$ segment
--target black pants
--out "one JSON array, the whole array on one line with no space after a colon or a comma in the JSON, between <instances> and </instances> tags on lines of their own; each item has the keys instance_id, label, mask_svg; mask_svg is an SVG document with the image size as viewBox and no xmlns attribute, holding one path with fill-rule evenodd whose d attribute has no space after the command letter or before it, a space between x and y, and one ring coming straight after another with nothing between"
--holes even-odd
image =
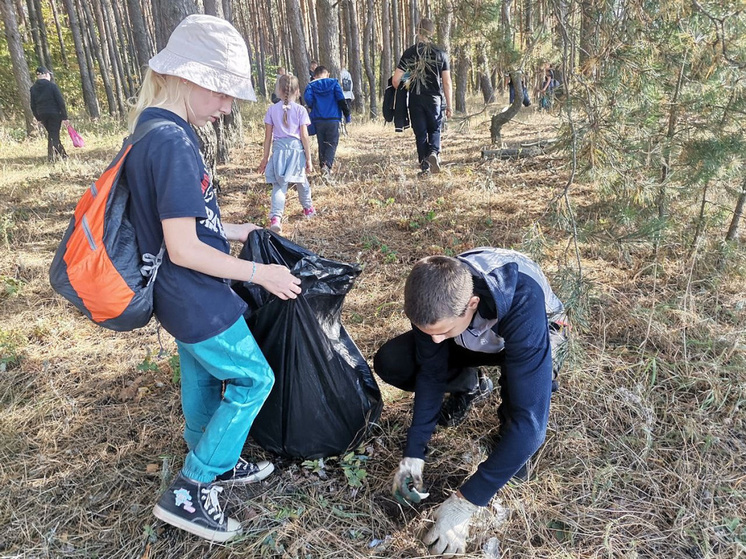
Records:
<instances>
[{"instance_id":1,"label":"black pants","mask_svg":"<svg viewBox=\"0 0 746 559\"><path fill-rule=\"evenodd\" d=\"M320 168L327 167L331 170L339 141L340 130L339 132L339 120L319 120L314 123L316 130L316 134L318 142L319 156L319 164Z\"/></svg>"},{"instance_id":2,"label":"black pants","mask_svg":"<svg viewBox=\"0 0 746 559\"><path fill-rule=\"evenodd\" d=\"M417 370L417 366L415 358L415 343L414 334L411 330L406 333L398 336L385 343L374 356L374 368L379 377L387 383L406 391L414 392ZM447 392L462 392L469 391L476 387L478 380L476 366L499 366L503 363L504 353L487 353L473 352L458 345L450 339L443 342L449 344L449 380L447 386Z\"/></svg>"},{"instance_id":3,"label":"black pants","mask_svg":"<svg viewBox=\"0 0 746 559\"><path fill-rule=\"evenodd\" d=\"M62 120L63 120L60 115L40 115L40 121L47 131L48 137L48 161L53 162L55 154L63 159L67 158L67 154L60 140L60 132Z\"/></svg>"},{"instance_id":4,"label":"black pants","mask_svg":"<svg viewBox=\"0 0 746 559\"><path fill-rule=\"evenodd\" d=\"M423 95L409 94L409 110L411 125L415 135L419 162L422 169L430 168L425 159L432 153L439 154L442 117L442 96Z\"/></svg>"}]
</instances>

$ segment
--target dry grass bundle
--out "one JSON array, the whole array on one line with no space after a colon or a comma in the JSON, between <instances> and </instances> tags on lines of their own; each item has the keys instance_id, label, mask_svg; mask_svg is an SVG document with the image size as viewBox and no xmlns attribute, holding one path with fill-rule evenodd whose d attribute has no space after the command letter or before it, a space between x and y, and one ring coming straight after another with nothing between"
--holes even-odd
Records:
<instances>
[{"instance_id":1,"label":"dry grass bundle","mask_svg":"<svg viewBox=\"0 0 746 559\"><path fill-rule=\"evenodd\" d=\"M164 335L167 356L159 358L155 326L121 335L94 327L52 293L46 271L76 199L117 149L117 135L82 130L89 147L64 164L47 167L42 139L7 147L2 157L0 239L0 403L0 557L212 558L421 557L427 552L415 537L428 527L427 513L474 470L487 453L497 426L497 396L473 411L461 428L436 430L425 472L430 498L419 507L401 507L389 497L390 475L398 463L411 413L411 396L382 385L386 408L365 443L351 455L304 464L279 459L277 473L261 484L229 491L229 501L247 533L229 545L212 545L155 521L150 509L184 458L178 388L172 381L176 345ZM718 270L703 256L693 264L673 248L654 254L651 246L639 244L623 252L589 239L580 245L585 285L583 326L575 329L572 357L553 400L548 436L527 483L507 486L477 520L468 545L472 557L547 558L731 558L746 555L746 481L744 308L743 253L733 254L731 266ZM443 173L418 181L413 137L376 124L353 124L340 143L334 184L312 183L318 218L304 221L296 196L288 195L285 232L292 240L331 258L361 263L364 271L344 304L344 324L370 362L380 344L409 327L401 311L402 286L412 262L430 253L454 254L480 244L528 250L558 282L571 261L561 207L554 199L566 179L562 159L552 155L512 161L482 161L478 151L489 135L486 118L461 131L453 126L444 137ZM261 154L262 127L251 126L246 144L221 171L221 205L225 221L267 222L270 189L254 171ZM504 134L508 142L554 135L553 118L530 113ZM604 208L592 184L574 187L572 195L580 225ZM360 486L351 486L344 472L365 475ZM266 454L250 442L247 452L258 458Z\"/></svg>"}]
</instances>

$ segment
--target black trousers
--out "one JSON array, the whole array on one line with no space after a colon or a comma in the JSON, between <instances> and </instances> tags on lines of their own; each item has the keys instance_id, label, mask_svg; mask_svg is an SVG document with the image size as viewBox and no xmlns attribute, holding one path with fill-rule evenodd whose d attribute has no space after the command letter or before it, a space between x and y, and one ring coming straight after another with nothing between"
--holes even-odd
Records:
<instances>
[{"instance_id":1,"label":"black trousers","mask_svg":"<svg viewBox=\"0 0 746 559\"><path fill-rule=\"evenodd\" d=\"M418 95L409 93L409 110L411 125L415 135L419 162L423 169L430 168L425 159L432 153L439 154L441 143L441 126L443 114L442 109L442 99L440 95L435 96L429 95Z\"/></svg>"},{"instance_id":2,"label":"black trousers","mask_svg":"<svg viewBox=\"0 0 746 559\"><path fill-rule=\"evenodd\" d=\"M47 131L48 137L48 159L51 163L54 159L55 154L63 159L67 158L67 154L62 144L61 145L60 134L61 125L63 118L59 115L40 115L40 121Z\"/></svg>"},{"instance_id":3,"label":"black trousers","mask_svg":"<svg viewBox=\"0 0 746 559\"><path fill-rule=\"evenodd\" d=\"M319 157L319 163L320 169L325 166L331 169L333 165L340 135L339 127L339 120L319 120L314 123L316 130L316 134L318 143Z\"/></svg>"},{"instance_id":4,"label":"black trousers","mask_svg":"<svg viewBox=\"0 0 746 559\"><path fill-rule=\"evenodd\" d=\"M391 339L382 346L374 357L374 368L379 377L387 383L403 390L412 392L415 388L417 369L415 354L415 343L414 332L410 331ZM486 353L474 352L457 345L453 340L449 339L443 342L449 344L449 380L446 391L451 393L470 391L478 385L477 366L500 366L503 362L504 353Z\"/></svg>"}]
</instances>

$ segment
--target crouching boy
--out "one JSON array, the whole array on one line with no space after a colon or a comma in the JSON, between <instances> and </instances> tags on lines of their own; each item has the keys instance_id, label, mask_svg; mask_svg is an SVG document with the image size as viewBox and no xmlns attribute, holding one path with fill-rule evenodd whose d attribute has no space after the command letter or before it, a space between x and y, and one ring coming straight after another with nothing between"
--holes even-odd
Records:
<instances>
[{"instance_id":1,"label":"crouching boy","mask_svg":"<svg viewBox=\"0 0 746 559\"><path fill-rule=\"evenodd\" d=\"M492 381L477 366L500 366L499 382L501 401L497 415L500 422L499 437L490 455L470 478L435 511L435 523L423 540L433 554L464 553L471 516L514 476L526 476L525 465L545 440L551 394L556 385L552 354L564 353L563 305L553 292L538 265L520 252L493 248L478 248L455 257L435 256L425 258L416 263L406 281L404 295L404 311L412 323L412 330L390 340L379 349L374 360L375 372L386 382L406 391L415 391L414 408L403 458L394 476L393 491L396 498L419 503L426 449L436 425L455 426L463 420L470 406L492 392Z\"/></svg>"}]
</instances>

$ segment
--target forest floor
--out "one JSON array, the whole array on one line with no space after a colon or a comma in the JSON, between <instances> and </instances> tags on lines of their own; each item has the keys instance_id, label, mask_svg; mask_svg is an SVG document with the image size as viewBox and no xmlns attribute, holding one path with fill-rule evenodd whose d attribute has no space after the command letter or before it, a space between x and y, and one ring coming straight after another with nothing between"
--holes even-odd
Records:
<instances>
[{"instance_id":1,"label":"forest floor","mask_svg":"<svg viewBox=\"0 0 746 559\"><path fill-rule=\"evenodd\" d=\"M484 160L479 152L489 141L489 120L483 113L462 127L456 119L443 137L443 173L418 180L413 135L378 123L353 123L340 143L334 185L312 179L317 218L304 221L295 191L288 193L284 234L293 241L332 259L361 264L363 271L344 303L343 323L369 363L380 344L409 328L402 311L403 283L412 264L423 256L489 245L522 250L540 262L574 319L571 356L552 402L547 438L528 483L506 486L476 520L468 542L468 556L493 558L746 558L746 302L744 253L736 250L716 266L709 250L688 259L674 241L657 250L651 241L610 239L597 231L612 212L594 184L572 184L568 198L562 197L569 175L566 157L559 153L513 160ZM162 332L166 355L160 358L155 323L132 333L116 333L94 326L51 290L47 270L78 198L118 149L123 130L83 121L75 124L88 143L63 164L46 165L46 140L15 141L2 131L0 195L0 557L47 558L321 558L413 558L427 555L417 537L428 527L428 514L486 457L488 440L497 428L497 395L473 411L461 428L436 430L425 470L425 483L432 496L419 506L401 508L390 498L390 476L398 463L411 411L411 396L380 383L385 405L380 420L355 454L307 464L279 459L276 472L263 483L227 491L236 516L244 523L245 535L226 545L210 544L155 520L150 510L185 456L178 385L173 382L175 343ZM270 190L255 170L261 155L263 106L252 106L245 115L246 145L234 151L232 162L219 168L223 221L266 224ZM507 144L557 136L558 119L532 110L523 112L503 130ZM274 459L249 440L247 455ZM683 222L693 209L677 208Z\"/></svg>"}]
</instances>

